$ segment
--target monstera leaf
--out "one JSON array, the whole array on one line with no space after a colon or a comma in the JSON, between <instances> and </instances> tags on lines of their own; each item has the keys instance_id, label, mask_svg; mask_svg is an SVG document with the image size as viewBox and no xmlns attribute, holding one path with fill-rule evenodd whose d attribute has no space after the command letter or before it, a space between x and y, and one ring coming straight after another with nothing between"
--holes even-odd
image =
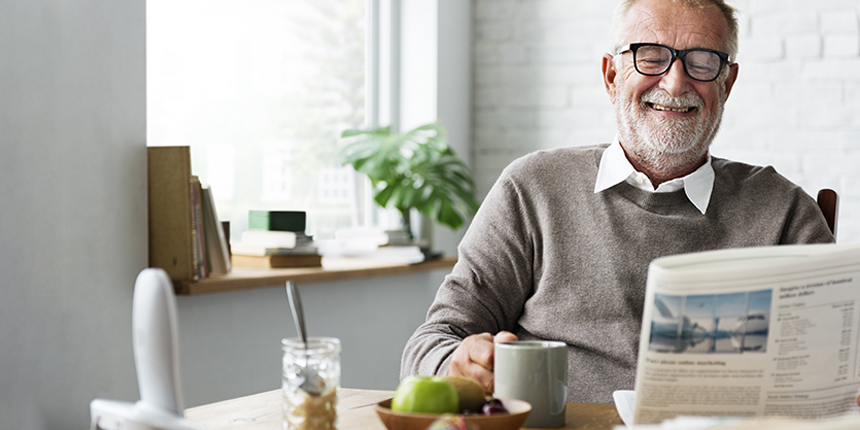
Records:
<instances>
[{"instance_id":1,"label":"monstera leaf","mask_svg":"<svg viewBox=\"0 0 860 430\"><path fill-rule=\"evenodd\" d=\"M435 222L456 231L462 226L466 217L472 217L480 206L474 194L474 182L470 170L447 144L447 132L440 123L424 125L405 133L391 134L389 127L366 130L345 130L341 137L355 139L340 151L340 160L343 165L350 164L358 171L367 175L374 188L374 199L381 207L395 207L408 223L410 209L414 208Z\"/></svg>"}]
</instances>

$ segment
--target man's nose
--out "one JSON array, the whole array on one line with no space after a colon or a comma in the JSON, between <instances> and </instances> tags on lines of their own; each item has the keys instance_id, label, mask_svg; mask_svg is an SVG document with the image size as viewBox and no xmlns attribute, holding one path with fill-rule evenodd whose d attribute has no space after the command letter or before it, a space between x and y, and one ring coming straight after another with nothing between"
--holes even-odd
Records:
<instances>
[{"instance_id":1,"label":"man's nose","mask_svg":"<svg viewBox=\"0 0 860 430\"><path fill-rule=\"evenodd\" d=\"M685 70L683 61L679 56L673 62L669 69L662 77L659 86L666 91L672 96L679 96L689 90L690 83L690 79Z\"/></svg>"}]
</instances>

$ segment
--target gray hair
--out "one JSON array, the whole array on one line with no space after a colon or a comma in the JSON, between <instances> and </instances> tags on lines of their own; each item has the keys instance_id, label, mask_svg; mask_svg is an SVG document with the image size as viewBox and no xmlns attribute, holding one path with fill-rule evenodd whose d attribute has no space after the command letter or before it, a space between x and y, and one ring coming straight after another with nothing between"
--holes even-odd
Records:
<instances>
[{"instance_id":1,"label":"gray hair","mask_svg":"<svg viewBox=\"0 0 860 430\"><path fill-rule=\"evenodd\" d=\"M737 55L738 49L738 39L739 27L735 8L729 5L723 0L669 0L684 6L702 8L710 5L717 6L723 14L726 20L729 32L726 49L730 57L730 61L734 61ZM616 9L612 22L612 54L615 54L620 47L627 43L624 39L626 34L626 29L624 23L627 14L630 9L638 0L622 0Z\"/></svg>"}]
</instances>

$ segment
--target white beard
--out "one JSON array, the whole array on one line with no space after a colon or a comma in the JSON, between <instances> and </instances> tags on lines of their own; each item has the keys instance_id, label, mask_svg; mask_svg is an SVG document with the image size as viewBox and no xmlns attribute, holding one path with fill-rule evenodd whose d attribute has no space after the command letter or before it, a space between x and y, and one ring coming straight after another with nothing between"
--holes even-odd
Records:
<instances>
[{"instance_id":1,"label":"white beard","mask_svg":"<svg viewBox=\"0 0 860 430\"><path fill-rule=\"evenodd\" d=\"M642 94L640 102L636 103L627 91L623 90L623 81L617 81L617 91L619 104L616 109L616 119L621 141L625 149L645 168L652 172L671 177L679 172L691 170L704 159L720 126L724 105L725 84L722 80L720 87L720 101L714 114L708 117L703 116L704 101L696 93L685 93L677 97L670 96L663 89L651 88ZM647 114L649 109L647 102L672 107L697 107L698 116L682 119L661 119Z\"/></svg>"}]
</instances>

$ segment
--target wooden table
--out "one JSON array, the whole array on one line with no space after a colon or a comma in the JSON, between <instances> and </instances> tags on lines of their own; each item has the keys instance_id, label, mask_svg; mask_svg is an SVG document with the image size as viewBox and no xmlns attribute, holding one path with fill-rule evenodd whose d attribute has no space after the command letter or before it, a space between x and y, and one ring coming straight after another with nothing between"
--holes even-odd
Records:
<instances>
[{"instance_id":1,"label":"wooden table","mask_svg":"<svg viewBox=\"0 0 860 430\"><path fill-rule=\"evenodd\" d=\"M186 418L209 430L281 430L282 408L281 389L268 392L187 409L184 414ZM373 408L377 402L393 397L393 391L343 389L339 390L339 430L386 430ZM615 425L623 425L612 404L596 404L568 403L566 410L566 424L564 429L588 430L612 430Z\"/></svg>"}]
</instances>

